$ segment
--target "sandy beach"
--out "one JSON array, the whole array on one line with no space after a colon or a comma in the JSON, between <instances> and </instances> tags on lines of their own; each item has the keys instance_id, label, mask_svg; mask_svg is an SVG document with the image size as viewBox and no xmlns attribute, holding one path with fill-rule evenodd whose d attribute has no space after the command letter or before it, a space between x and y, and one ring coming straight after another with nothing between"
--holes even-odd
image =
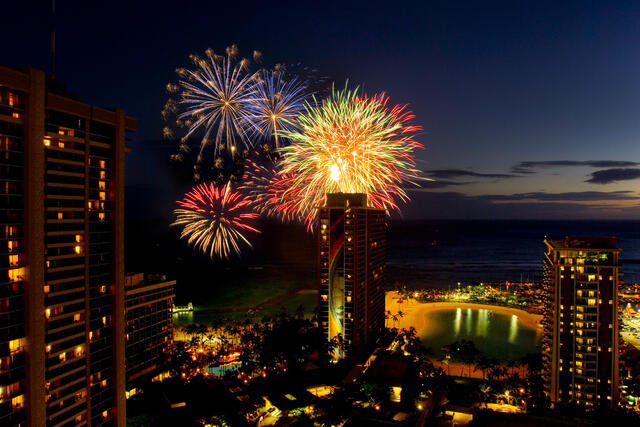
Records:
<instances>
[{"instance_id":1,"label":"sandy beach","mask_svg":"<svg viewBox=\"0 0 640 427\"><path fill-rule=\"evenodd\" d=\"M528 312L524 310L508 307L484 304L460 302L433 302L423 303L411 298L399 304L400 296L396 291L386 292L385 309L393 314L402 311L404 315L397 324L397 328L408 328L412 326L418 331L418 335L420 335L420 331L429 326L427 313L432 311L447 310L458 308L484 309L498 313L509 315L516 315L519 321L531 328L539 330L539 325L542 319L542 315L534 314Z\"/></svg>"}]
</instances>

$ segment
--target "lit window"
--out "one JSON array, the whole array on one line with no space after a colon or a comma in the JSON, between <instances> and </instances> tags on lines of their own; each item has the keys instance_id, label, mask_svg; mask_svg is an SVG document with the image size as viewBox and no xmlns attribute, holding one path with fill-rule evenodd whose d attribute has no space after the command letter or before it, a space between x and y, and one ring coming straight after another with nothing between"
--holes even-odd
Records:
<instances>
[{"instance_id":1,"label":"lit window","mask_svg":"<svg viewBox=\"0 0 640 427\"><path fill-rule=\"evenodd\" d=\"M82 235L77 234L76 236L75 234L75 241L78 243L82 242Z\"/></svg>"},{"instance_id":2,"label":"lit window","mask_svg":"<svg viewBox=\"0 0 640 427\"><path fill-rule=\"evenodd\" d=\"M80 322L81 317L80 313L76 313L75 315L74 313L74 321L78 322L79 320Z\"/></svg>"},{"instance_id":3,"label":"lit window","mask_svg":"<svg viewBox=\"0 0 640 427\"><path fill-rule=\"evenodd\" d=\"M9 255L9 266L17 266L19 261L19 256L17 255Z\"/></svg>"},{"instance_id":4,"label":"lit window","mask_svg":"<svg viewBox=\"0 0 640 427\"><path fill-rule=\"evenodd\" d=\"M50 286L48 285L44 285L43 290L45 294L50 292Z\"/></svg>"},{"instance_id":5,"label":"lit window","mask_svg":"<svg viewBox=\"0 0 640 427\"><path fill-rule=\"evenodd\" d=\"M59 354L59 360L61 361L65 361L66 359L66 352L63 352Z\"/></svg>"},{"instance_id":6,"label":"lit window","mask_svg":"<svg viewBox=\"0 0 640 427\"><path fill-rule=\"evenodd\" d=\"M99 190L106 190L106 185L105 181L99 181L99 187L98 185Z\"/></svg>"},{"instance_id":7,"label":"lit window","mask_svg":"<svg viewBox=\"0 0 640 427\"><path fill-rule=\"evenodd\" d=\"M58 220L62 220L63 218L63 214L62 212L58 212L57 214L57 218Z\"/></svg>"},{"instance_id":8,"label":"lit window","mask_svg":"<svg viewBox=\"0 0 640 427\"><path fill-rule=\"evenodd\" d=\"M24 405L24 395L20 395L15 397L13 397L11 402L12 404L12 408L15 409L22 408Z\"/></svg>"},{"instance_id":9,"label":"lit window","mask_svg":"<svg viewBox=\"0 0 640 427\"><path fill-rule=\"evenodd\" d=\"M102 179L106 179L106 172L103 170L101 170L99 174L99 178Z\"/></svg>"},{"instance_id":10,"label":"lit window","mask_svg":"<svg viewBox=\"0 0 640 427\"><path fill-rule=\"evenodd\" d=\"M102 191L100 192L99 193L99 199L101 200L105 200L106 198L106 193Z\"/></svg>"},{"instance_id":11,"label":"lit window","mask_svg":"<svg viewBox=\"0 0 640 427\"><path fill-rule=\"evenodd\" d=\"M102 212L101 211L98 215L98 218L100 222L103 222L105 219L105 214Z\"/></svg>"},{"instance_id":12,"label":"lit window","mask_svg":"<svg viewBox=\"0 0 640 427\"><path fill-rule=\"evenodd\" d=\"M49 146L51 145L51 141L50 139L45 137L44 140L44 146Z\"/></svg>"},{"instance_id":13,"label":"lit window","mask_svg":"<svg viewBox=\"0 0 640 427\"><path fill-rule=\"evenodd\" d=\"M51 310L50 308L46 308L45 311L45 317L48 319L49 318L51 314Z\"/></svg>"},{"instance_id":14,"label":"lit window","mask_svg":"<svg viewBox=\"0 0 640 427\"><path fill-rule=\"evenodd\" d=\"M82 247L78 245L74 247L74 250L76 254L81 254L82 250Z\"/></svg>"},{"instance_id":15,"label":"lit window","mask_svg":"<svg viewBox=\"0 0 640 427\"><path fill-rule=\"evenodd\" d=\"M106 163L105 160L100 160L99 163L99 167L103 169L106 167Z\"/></svg>"},{"instance_id":16,"label":"lit window","mask_svg":"<svg viewBox=\"0 0 640 427\"><path fill-rule=\"evenodd\" d=\"M10 354L12 354L20 352L24 350L25 342L25 338L21 338L17 339L14 339L9 342L9 346Z\"/></svg>"},{"instance_id":17,"label":"lit window","mask_svg":"<svg viewBox=\"0 0 640 427\"><path fill-rule=\"evenodd\" d=\"M16 282L20 281L24 279L24 273L25 269L23 268L15 268L17 269L12 269L8 270L9 278L10 282Z\"/></svg>"}]
</instances>

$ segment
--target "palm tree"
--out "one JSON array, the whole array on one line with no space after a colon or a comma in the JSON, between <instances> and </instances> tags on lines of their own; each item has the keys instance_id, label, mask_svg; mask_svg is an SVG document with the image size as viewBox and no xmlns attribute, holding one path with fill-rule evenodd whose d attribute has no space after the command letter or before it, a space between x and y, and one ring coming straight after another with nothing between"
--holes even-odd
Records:
<instances>
[{"instance_id":1,"label":"palm tree","mask_svg":"<svg viewBox=\"0 0 640 427\"><path fill-rule=\"evenodd\" d=\"M480 356L476 362L475 369L480 370L482 370L481 371L483 375L483 381L486 377L486 371L491 368L491 364L489 359L488 358L484 356Z\"/></svg>"},{"instance_id":2,"label":"palm tree","mask_svg":"<svg viewBox=\"0 0 640 427\"><path fill-rule=\"evenodd\" d=\"M480 395L481 401L485 403L485 408L486 406L488 399L489 401L490 395L489 394L492 390L491 386L485 383L486 384L481 384L479 389L481 394Z\"/></svg>"}]
</instances>

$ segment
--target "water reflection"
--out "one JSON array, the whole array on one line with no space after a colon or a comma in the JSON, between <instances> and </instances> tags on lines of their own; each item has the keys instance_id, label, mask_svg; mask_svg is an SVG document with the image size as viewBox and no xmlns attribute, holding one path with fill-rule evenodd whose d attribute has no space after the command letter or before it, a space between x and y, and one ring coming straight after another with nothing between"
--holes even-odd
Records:
<instances>
[{"instance_id":1,"label":"water reflection","mask_svg":"<svg viewBox=\"0 0 640 427\"><path fill-rule=\"evenodd\" d=\"M509 343L513 343L516 341L516 337L518 332L518 328L517 325L518 319L516 315L512 315L511 317L511 321L509 331L509 337L508 339Z\"/></svg>"},{"instance_id":2,"label":"water reflection","mask_svg":"<svg viewBox=\"0 0 640 427\"><path fill-rule=\"evenodd\" d=\"M529 325L521 320L517 315L498 313L490 309L469 309L454 306L450 309L432 311L427 314L426 328L417 331L425 347L431 347L436 354L445 346L462 339L472 340L480 351L488 357L494 357L500 360L508 360L517 359L531 352L535 352L539 339L536 328Z\"/></svg>"},{"instance_id":3,"label":"water reflection","mask_svg":"<svg viewBox=\"0 0 640 427\"><path fill-rule=\"evenodd\" d=\"M488 311L485 309L481 309L479 310L478 311L478 320L476 324L476 335L481 336L485 336L487 335L488 327Z\"/></svg>"}]
</instances>

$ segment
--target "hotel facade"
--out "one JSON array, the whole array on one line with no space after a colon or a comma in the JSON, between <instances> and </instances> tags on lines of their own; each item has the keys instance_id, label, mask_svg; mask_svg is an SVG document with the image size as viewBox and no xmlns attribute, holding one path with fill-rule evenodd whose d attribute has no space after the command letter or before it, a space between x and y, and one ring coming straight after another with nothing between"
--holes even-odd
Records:
<instances>
[{"instance_id":1,"label":"hotel facade","mask_svg":"<svg viewBox=\"0 0 640 427\"><path fill-rule=\"evenodd\" d=\"M334 358L363 357L373 347L375 338L384 328L384 296L383 281L386 252L386 214L384 210L367 207L367 199L365 194L338 194L327 194L326 206L319 208L318 214L319 276L319 294L320 302L319 323L328 341L341 341L341 345L334 350Z\"/></svg>"},{"instance_id":2,"label":"hotel facade","mask_svg":"<svg viewBox=\"0 0 640 427\"><path fill-rule=\"evenodd\" d=\"M0 66L0 192L2 196L0 211L0 390L0 426L125 425L125 345L124 226L124 173L125 133L136 130L137 123L120 109L102 109L86 104L54 87L57 83L46 80L44 73L35 69L18 70Z\"/></svg>"},{"instance_id":3,"label":"hotel facade","mask_svg":"<svg viewBox=\"0 0 640 427\"><path fill-rule=\"evenodd\" d=\"M621 272L617 239L608 237L567 237L560 240L545 240L546 250L544 262L544 282L547 298L545 302L543 349L544 374L549 398L555 404L572 404L589 408L602 407L615 408L619 399L619 332L620 320L618 294Z\"/></svg>"},{"instance_id":4,"label":"hotel facade","mask_svg":"<svg viewBox=\"0 0 640 427\"><path fill-rule=\"evenodd\" d=\"M173 338L173 322L172 311L174 296L175 280L168 281L164 275L158 275L138 273L125 275L126 335L127 391L136 387L139 383L161 374L172 352Z\"/></svg>"}]
</instances>

